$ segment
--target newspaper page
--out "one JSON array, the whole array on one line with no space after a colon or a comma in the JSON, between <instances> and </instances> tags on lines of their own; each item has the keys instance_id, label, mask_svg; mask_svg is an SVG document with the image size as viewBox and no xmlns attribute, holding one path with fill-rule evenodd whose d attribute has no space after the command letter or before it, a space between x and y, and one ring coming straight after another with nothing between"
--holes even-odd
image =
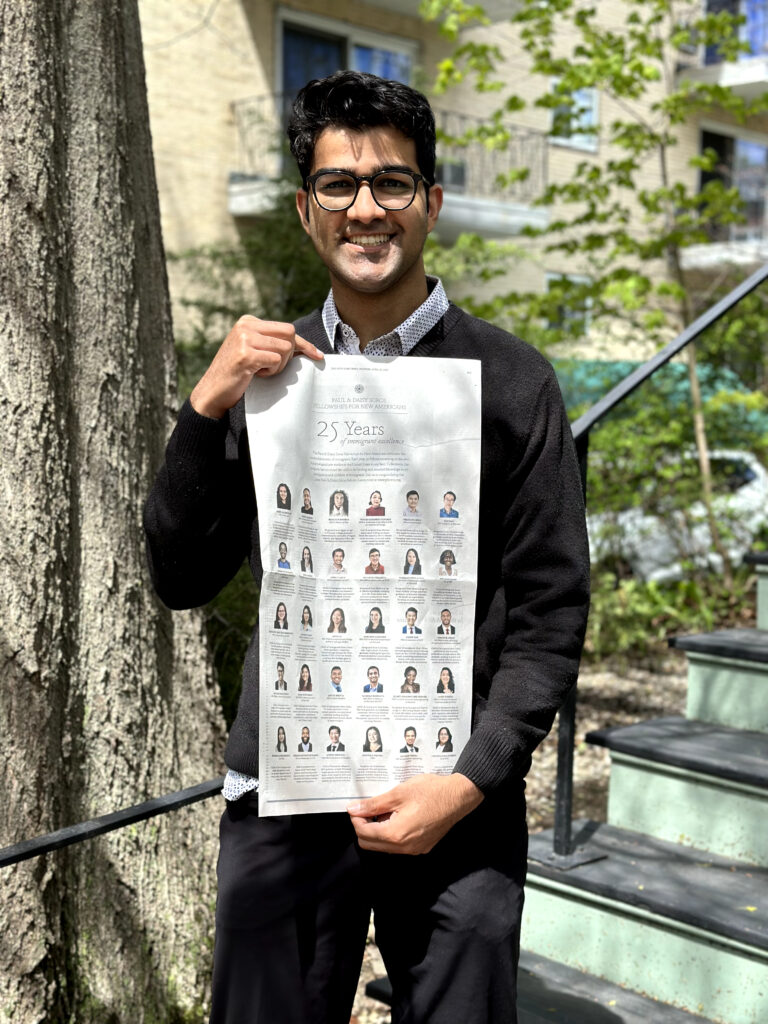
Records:
<instances>
[{"instance_id":1,"label":"newspaper page","mask_svg":"<svg viewBox=\"0 0 768 1024\"><path fill-rule=\"evenodd\" d=\"M322 364L295 358L279 376L254 380L246 395L246 415L256 492L264 574L260 597L260 815L274 815L343 810L350 799L380 794L408 777L423 772L450 773L470 733L481 435L480 362L471 360L360 357L329 358Z\"/></svg>"}]
</instances>

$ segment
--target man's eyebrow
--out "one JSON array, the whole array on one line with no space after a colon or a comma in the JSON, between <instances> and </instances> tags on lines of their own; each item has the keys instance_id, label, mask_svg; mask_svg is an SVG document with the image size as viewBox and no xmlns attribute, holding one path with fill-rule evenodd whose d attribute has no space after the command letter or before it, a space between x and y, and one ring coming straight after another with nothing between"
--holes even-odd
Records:
<instances>
[{"instance_id":1,"label":"man's eyebrow","mask_svg":"<svg viewBox=\"0 0 768 1024\"><path fill-rule=\"evenodd\" d=\"M386 164L379 164L372 169L364 177L372 176L383 172L390 171L403 172L411 174L420 173L408 165ZM355 171L349 168L337 167L321 167L314 171L312 175L324 173L344 173L354 176L358 176Z\"/></svg>"}]
</instances>

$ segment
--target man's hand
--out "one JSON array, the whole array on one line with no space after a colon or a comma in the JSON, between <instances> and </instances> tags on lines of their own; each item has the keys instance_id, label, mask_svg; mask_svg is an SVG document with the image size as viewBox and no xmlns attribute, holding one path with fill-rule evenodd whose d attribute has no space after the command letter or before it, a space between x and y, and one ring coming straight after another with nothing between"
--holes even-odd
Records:
<instances>
[{"instance_id":1,"label":"man's hand","mask_svg":"<svg viewBox=\"0 0 768 1024\"><path fill-rule=\"evenodd\" d=\"M414 776L380 796L351 803L347 807L361 848L374 851L407 854L420 854L429 852L455 823L480 804L484 798L480 789L459 772L447 776L424 774Z\"/></svg>"},{"instance_id":2,"label":"man's hand","mask_svg":"<svg viewBox=\"0 0 768 1024\"><path fill-rule=\"evenodd\" d=\"M219 419L238 402L245 392L253 376L271 376L280 373L294 355L301 354L318 361L324 359L323 355L314 345L297 335L292 324L264 321L249 315L244 315L239 319L225 339L209 367L192 392L190 400L195 411L204 416Z\"/></svg>"}]
</instances>

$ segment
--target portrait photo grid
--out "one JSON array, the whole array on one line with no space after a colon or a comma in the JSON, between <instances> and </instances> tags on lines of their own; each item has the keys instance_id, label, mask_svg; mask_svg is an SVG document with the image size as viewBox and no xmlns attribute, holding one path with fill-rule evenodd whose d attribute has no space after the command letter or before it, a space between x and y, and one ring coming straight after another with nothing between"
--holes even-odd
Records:
<instances>
[{"instance_id":1,"label":"portrait photo grid","mask_svg":"<svg viewBox=\"0 0 768 1024\"><path fill-rule=\"evenodd\" d=\"M342 810L349 798L375 795L418 772L451 773L470 732L480 454L480 373L477 361L346 357L318 365L297 358L280 377L255 381L246 395L247 423L254 473L264 573L260 596L260 813L271 815Z\"/></svg>"}]
</instances>

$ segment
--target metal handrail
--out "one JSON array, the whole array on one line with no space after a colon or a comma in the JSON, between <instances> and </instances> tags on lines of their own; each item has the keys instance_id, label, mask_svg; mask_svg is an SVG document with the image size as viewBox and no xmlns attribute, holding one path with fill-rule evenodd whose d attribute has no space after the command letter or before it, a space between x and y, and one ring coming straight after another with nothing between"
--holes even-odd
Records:
<instances>
[{"instance_id":1,"label":"metal handrail","mask_svg":"<svg viewBox=\"0 0 768 1024\"><path fill-rule=\"evenodd\" d=\"M625 400L641 385L768 278L768 264L765 264L737 286L722 299L706 311L661 350L629 374L572 424L572 431L578 453L584 492L586 497L586 479L589 432L609 413ZM559 857L566 868L572 855L573 749L575 734L576 693L574 688L559 712L554 835L553 840L554 864Z\"/></svg>"},{"instance_id":2,"label":"metal handrail","mask_svg":"<svg viewBox=\"0 0 768 1024\"><path fill-rule=\"evenodd\" d=\"M573 423L572 430L579 457L583 484L585 488L589 431L665 364L768 278L768 264L765 264L690 325L676 338L641 366L637 368ZM221 791L224 779L220 777L100 817L0 849L0 868L92 838L211 797ZM558 715L559 730L554 839L554 862L560 859L565 867L572 853L573 748L575 732L576 692L574 687Z\"/></svg>"}]
</instances>

